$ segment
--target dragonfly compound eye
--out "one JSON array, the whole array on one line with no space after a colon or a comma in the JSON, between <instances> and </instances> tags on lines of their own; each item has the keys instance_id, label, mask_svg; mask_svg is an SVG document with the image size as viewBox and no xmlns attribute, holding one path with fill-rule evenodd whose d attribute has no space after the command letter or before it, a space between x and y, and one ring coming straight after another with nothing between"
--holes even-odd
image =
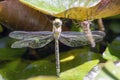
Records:
<instances>
[{"instance_id":1,"label":"dragonfly compound eye","mask_svg":"<svg viewBox=\"0 0 120 80\"><path fill-rule=\"evenodd\" d=\"M58 27L62 26L62 21L60 19L56 19L53 21L53 25L56 27Z\"/></svg>"}]
</instances>

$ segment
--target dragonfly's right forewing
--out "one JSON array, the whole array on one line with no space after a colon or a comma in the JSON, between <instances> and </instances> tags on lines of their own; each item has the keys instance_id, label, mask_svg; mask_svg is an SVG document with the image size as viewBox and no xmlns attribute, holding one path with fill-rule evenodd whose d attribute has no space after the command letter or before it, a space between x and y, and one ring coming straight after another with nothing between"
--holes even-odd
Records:
<instances>
[{"instance_id":1,"label":"dragonfly's right forewing","mask_svg":"<svg viewBox=\"0 0 120 80\"><path fill-rule=\"evenodd\" d=\"M49 36L42 38L36 38L38 37L34 38L29 39L31 38L27 39L25 39L18 41L14 42L11 47L14 48L21 48L26 47L35 48L39 48L43 47L49 43L54 39L52 35L50 36Z\"/></svg>"},{"instance_id":2,"label":"dragonfly's right forewing","mask_svg":"<svg viewBox=\"0 0 120 80\"><path fill-rule=\"evenodd\" d=\"M44 38L44 37L52 35L53 33L49 31L38 31L34 32L30 31L14 31L12 32L8 35L12 38L19 39L27 39L36 37L39 38Z\"/></svg>"}]
</instances>

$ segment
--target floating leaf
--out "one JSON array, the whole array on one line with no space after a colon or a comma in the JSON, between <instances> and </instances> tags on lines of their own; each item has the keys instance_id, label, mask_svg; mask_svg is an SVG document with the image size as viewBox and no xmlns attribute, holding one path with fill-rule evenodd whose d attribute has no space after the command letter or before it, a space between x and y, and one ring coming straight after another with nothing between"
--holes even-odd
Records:
<instances>
[{"instance_id":1,"label":"floating leaf","mask_svg":"<svg viewBox=\"0 0 120 80\"><path fill-rule=\"evenodd\" d=\"M38 30L36 31L41 30L51 30L52 28L52 23L49 21L47 16L36 10L30 8L26 6L19 2L19 0L3 0L5 1L1 1L0 4L0 23L1 23L7 27L14 30L26 30L31 31L31 30L33 31L36 30L34 31Z\"/></svg>"},{"instance_id":2,"label":"floating leaf","mask_svg":"<svg viewBox=\"0 0 120 80\"><path fill-rule=\"evenodd\" d=\"M119 67L115 66L113 62L109 61L105 64L105 65L100 72L96 77L95 80L101 80L99 79L110 80L120 80L120 71L119 73L120 69L120 65Z\"/></svg>"},{"instance_id":3,"label":"floating leaf","mask_svg":"<svg viewBox=\"0 0 120 80\"><path fill-rule=\"evenodd\" d=\"M108 61L108 62L100 64L99 64L92 69L84 78L84 80L119 80L120 78L120 71L119 73L120 69L120 62L113 63L112 61Z\"/></svg>"},{"instance_id":4,"label":"floating leaf","mask_svg":"<svg viewBox=\"0 0 120 80\"><path fill-rule=\"evenodd\" d=\"M61 53L60 55L61 59L60 62L61 60L61 69L60 80L62 79L65 80L82 80L82 79L92 67L94 67L99 61L98 59L102 60L100 59L102 59L99 54L96 54L92 52L87 49L81 49L83 50L77 49L76 50L72 50L66 53L65 51L65 53ZM34 74L40 75L38 76L43 75L56 75L55 60L55 56L50 56L52 57L48 57L48 58L41 61L41 60L33 62L32 64L28 65L28 68L27 66L25 70L27 71L22 75L28 74L32 74L29 72L33 72L35 71L36 73L33 74L36 75ZM83 59L83 56L87 57ZM38 73L37 73L36 71L38 71ZM91 60L93 61L88 61ZM73 74L70 73L72 72ZM80 60L81 59L83 60Z\"/></svg>"},{"instance_id":5,"label":"floating leaf","mask_svg":"<svg viewBox=\"0 0 120 80\"><path fill-rule=\"evenodd\" d=\"M108 46L103 54L103 58L106 58L104 59L115 61L120 60L120 37L116 37L118 38L114 39L114 41L109 45Z\"/></svg>"},{"instance_id":6,"label":"floating leaf","mask_svg":"<svg viewBox=\"0 0 120 80\"><path fill-rule=\"evenodd\" d=\"M115 1L111 0L65 0L67 1L61 0L19 0L23 3L27 5L44 13L50 15L57 17L67 18L80 20L97 19L106 17L110 16L114 16L115 15L120 14L120 1L118 0L113 0Z\"/></svg>"},{"instance_id":7,"label":"floating leaf","mask_svg":"<svg viewBox=\"0 0 120 80\"><path fill-rule=\"evenodd\" d=\"M21 56L25 53L26 49L14 49L10 47L11 45L14 41L14 40L8 37L6 37L1 39L0 40L0 60L14 60L20 58L21 58Z\"/></svg>"},{"instance_id":8,"label":"floating leaf","mask_svg":"<svg viewBox=\"0 0 120 80\"><path fill-rule=\"evenodd\" d=\"M107 59L108 60L116 61L120 59L118 58L115 56L113 55L115 54L112 55L109 49L110 48L106 48L105 52L103 54L103 58Z\"/></svg>"},{"instance_id":9,"label":"floating leaf","mask_svg":"<svg viewBox=\"0 0 120 80\"><path fill-rule=\"evenodd\" d=\"M97 60L92 60L94 61L89 61L84 63L84 64L81 65L66 71L62 73L61 72L60 79L61 80L83 80L83 78L88 72L89 71L100 61ZM72 73L72 74L71 75L71 73Z\"/></svg>"},{"instance_id":10,"label":"floating leaf","mask_svg":"<svg viewBox=\"0 0 120 80\"><path fill-rule=\"evenodd\" d=\"M26 80L57 80L57 77L53 76L36 76L38 77L33 77Z\"/></svg>"},{"instance_id":11,"label":"floating leaf","mask_svg":"<svg viewBox=\"0 0 120 80\"><path fill-rule=\"evenodd\" d=\"M7 80L13 80L13 79L17 80L30 78L35 76L39 76L39 78L40 80L43 75L43 78L41 79L46 79L51 77L51 74L55 79L56 75L55 58L54 53L53 55L41 60L34 61L30 61L17 59L13 61L9 62L4 65L3 64L1 68L0 66L0 71L1 77L2 77ZM102 59L100 55L92 52L87 49L77 49L73 50L66 52L60 54L61 58L61 71L60 78L57 80L61 79L60 80L64 79L62 80L83 80L83 78L91 69L92 68ZM73 74L70 73L72 72Z\"/></svg>"},{"instance_id":12,"label":"floating leaf","mask_svg":"<svg viewBox=\"0 0 120 80\"><path fill-rule=\"evenodd\" d=\"M25 61L24 62L20 59L16 59L16 60L6 63L6 65L2 66L0 69L0 73L5 80L11 80L15 79L16 80L20 80L22 78L21 74L23 73L23 69L26 67L26 64L27 66L29 62ZM26 75L25 74L25 76L26 76Z\"/></svg>"}]
</instances>

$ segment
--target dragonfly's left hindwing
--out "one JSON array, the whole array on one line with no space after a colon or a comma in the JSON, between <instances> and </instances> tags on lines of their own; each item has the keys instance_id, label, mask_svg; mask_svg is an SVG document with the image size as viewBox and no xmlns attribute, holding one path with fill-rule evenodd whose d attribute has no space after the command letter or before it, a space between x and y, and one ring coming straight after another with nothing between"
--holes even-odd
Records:
<instances>
[{"instance_id":1,"label":"dragonfly's left hindwing","mask_svg":"<svg viewBox=\"0 0 120 80\"><path fill-rule=\"evenodd\" d=\"M39 48L43 47L52 41L53 41L54 37L53 39L53 36L51 36L41 39L36 40L36 39L31 43L28 45L32 48Z\"/></svg>"},{"instance_id":2,"label":"dragonfly's left hindwing","mask_svg":"<svg viewBox=\"0 0 120 80\"><path fill-rule=\"evenodd\" d=\"M45 38L40 38L34 37L30 39L29 37L29 39L25 39L18 41L14 42L11 47L14 48L21 48L26 47L35 48L39 48L43 47L49 43L54 39L52 35L48 35L50 36L46 36Z\"/></svg>"},{"instance_id":3,"label":"dragonfly's left hindwing","mask_svg":"<svg viewBox=\"0 0 120 80\"><path fill-rule=\"evenodd\" d=\"M22 40L14 42L11 46L11 48L21 48L26 47L30 47L30 43L31 43L35 40Z\"/></svg>"}]
</instances>

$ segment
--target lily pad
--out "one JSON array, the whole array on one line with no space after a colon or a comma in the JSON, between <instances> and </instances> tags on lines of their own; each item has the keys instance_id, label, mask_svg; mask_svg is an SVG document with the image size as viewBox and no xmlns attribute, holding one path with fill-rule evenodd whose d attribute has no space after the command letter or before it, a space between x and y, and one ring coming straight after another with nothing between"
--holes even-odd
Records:
<instances>
[{"instance_id":1,"label":"lily pad","mask_svg":"<svg viewBox=\"0 0 120 80\"><path fill-rule=\"evenodd\" d=\"M15 79L16 80L20 80L21 79L21 75L25 66L29 64L28 63L27 61L22 62L24 61L20 59L16 59L16 60L6 63L6 65L5 65L0 68L0 72L1 76L3 79L4 80L11 80Z\"/></svg>"},{"instance_id":2,"label":"lily pad","mask_svg":"<svg viewBox=\"0 0 120 80\"><path fill-rule=\"evenodd\" d=\"M36 76L38 77L33 77L26 80L57 80L57 77L53 76Z\"/></svg>"},{"instance_id":3,"label":"lily pad","mask_svg":"<svg viewBox=\"0 0 120 80\"><path fill-rule=\"evenodd\" d=\"M120 71L119 73L120 69L120 65L119 67L114 65L114 63L110 61L108 61L104 66L98 75L96 76L95 80L102 80L100 79L107 80L120 80Z\"/></svg>"},{"instance_id":4,"label":"lily pad","mask_svg":"<svg viewBox=\"0 0 120 80\"><path fill-rule=\"evenodd\" d=\"M17 60L6 63L6 65L4 65L1 67L0 68L0 73L3 78L7 80L11 80L15 79L16 80L25 79L29 78L28 80L32 77L39 76L39 80L43 75L43 78L41 79L45 79L50 77L54 77L53 80L56 78L56 70L55 57L56 56L52 55L44 59L35 61L30 61L18 59ZM96 65L97 65L100 60L102 60L102 57L100 55L90 51L88 48L84 48L86 49L77 49L66 52L60 54L61 58L60 61L61 59L61 71L60 78L57 78L59 80L83 80L83 77Z\"/></svg>"},{"instance_id":5,"label":"lily pad","mask_svg":"<svg viewBox=\"0 0 120 80\"><path fill-rule=\"evenodd\" d=\"M88 20L88 19L92 20L106 17L110 16L114 16L115 15L120 14L120 10L119 12L120 6L120 1L118 0L113 0L115 1L109 0L65 0L67 1L61 0L19 0L23 3L37 10L39 10L39 11L44 13L50 15L57 17L67 18L79 20Z\"/></svg>"},{"instance_id":6,"label":"lily pad","mask_svg":"<svg viewBox=\"0 0 120 80\"><path fill-rule=\"evenodd\" d=\"M96 64L100 61L98 60L95 60L86 62L85 63L71 69L61 73L60 78L60 80L83 80L83 78ZM72 74L71 75L71 73L72 73Z\"/></svg>"},{"instance_id":7,"label":"lily pad","mask_svg":"<svg viewBox=\"0 0 120 80\"><path fill-rule=\"evenodd\" d=\"M23 49L15 49L11 48L11 44L16 40L14 40L8 37L6 37L1 39L0 40L0 60L12 60L16 59L21 58L21 56L25 53L26 49L25 48Z\"/></svg>"},{"instance_id":8,"label":"lily pad","mask_svg":"<svg viewBox=\"0 0 120 80\"><path fill-rule=\"evenodd\" d=\"M88 74L89 75L85 76L84 80L119 80L120 78L120 71L119 73L120 69L120 62L113 63L112 61L108 61L105 63L99 64L92 69Z\"/></svg>"},{"instance_id":9,"label":"lily pad","mask_svg":"<svg viewBox=\"0 0 120 80\"><path fill-rule=\"evenodd\" d=\"M103 54L103 58L109 60L115 61L120 60L120 37L118 37L114 39L112 43L108 45L108 46Z\"/></svg>"}]
</instances>

